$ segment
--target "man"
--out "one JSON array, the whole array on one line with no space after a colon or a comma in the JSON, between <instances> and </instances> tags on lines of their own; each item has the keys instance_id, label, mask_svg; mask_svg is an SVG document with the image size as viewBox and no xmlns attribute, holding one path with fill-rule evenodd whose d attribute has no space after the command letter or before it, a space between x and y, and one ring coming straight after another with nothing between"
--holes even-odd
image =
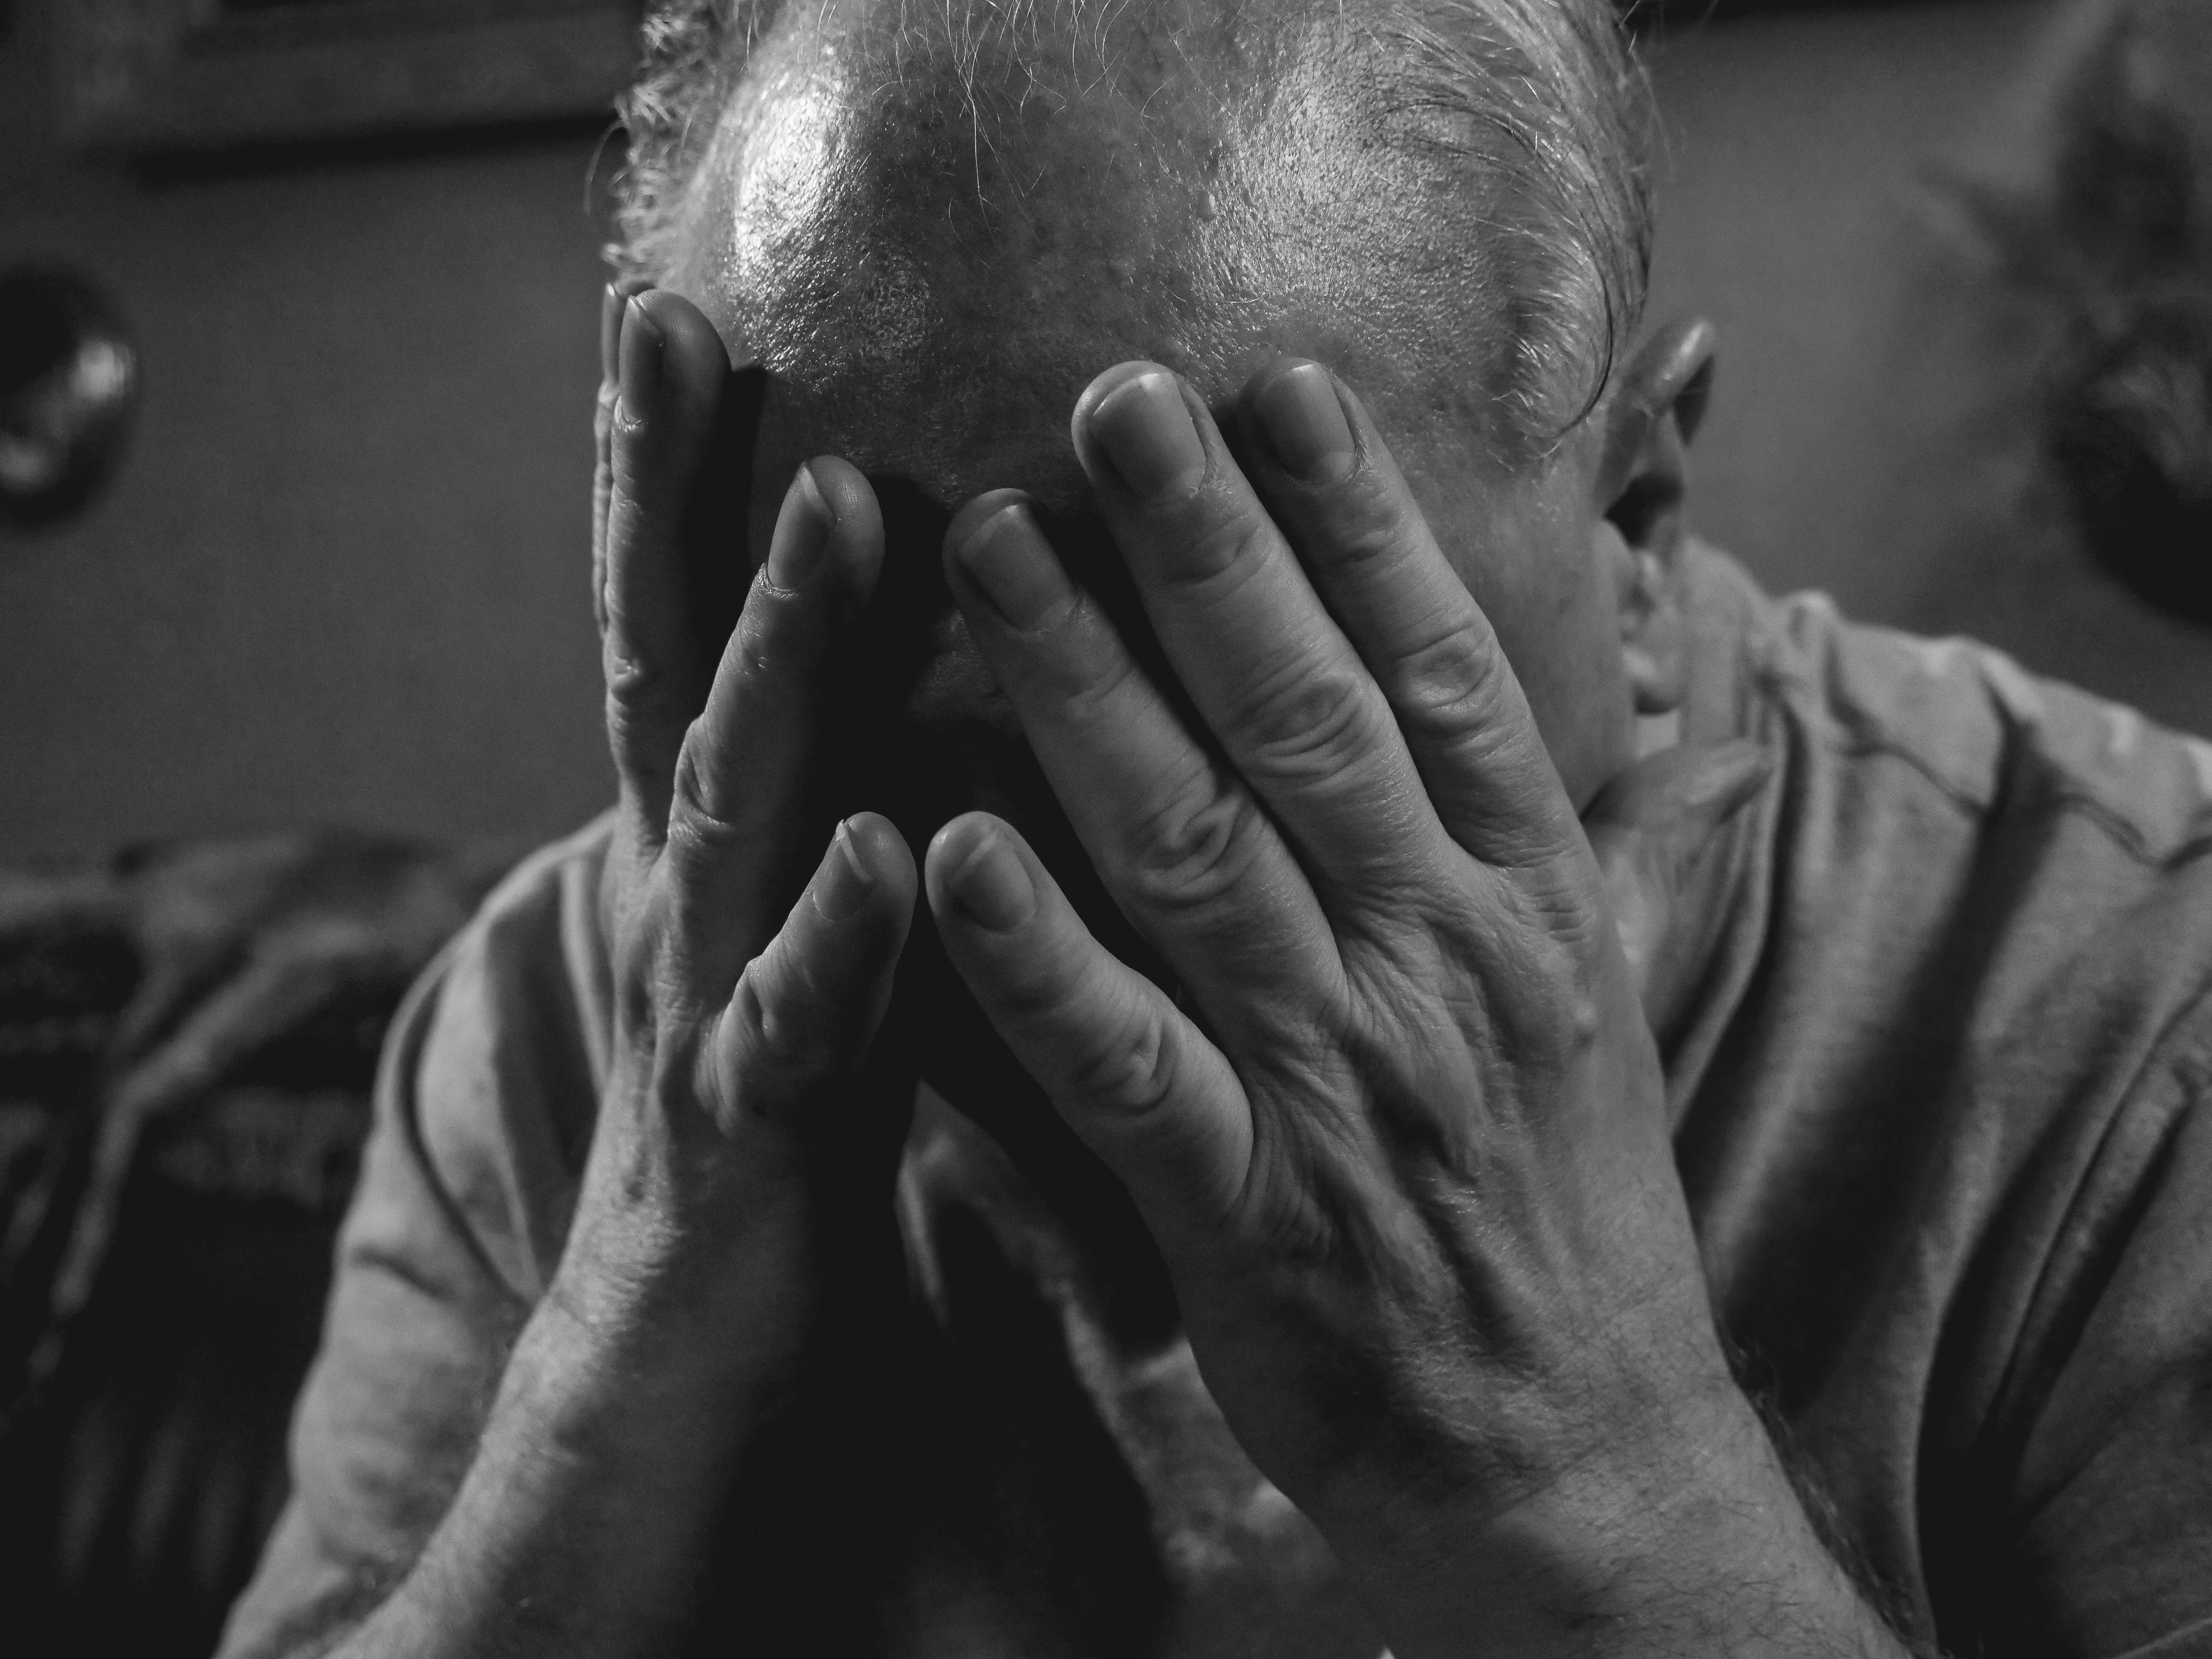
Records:
<instances>
[{"instance_id":1,"label":"man","mask_svg":"<svg viewBox=\"0 0 2212 1659\"><path fill-rule=\"evenodd\" d=\"M1321 1655L2212 1651L2212 1146L2206 751L1976 652L1847 629L1814 602L1774 607L1682 528L1683 463L1712 362L1700 327L1635 335L1646 242L1622 50L1595 0L1244 9L1183 0L1018 8L853 3L663 16L635 107L631 254L661 286L610 303L598 570L619 808L513 877L402 1015L295 1450L296 1494L228 1637L228 1651ZM759 568L732 632L714 592L744 555ZM722 500L750 444L751 506Z\"/></svg>"}]
</instances>

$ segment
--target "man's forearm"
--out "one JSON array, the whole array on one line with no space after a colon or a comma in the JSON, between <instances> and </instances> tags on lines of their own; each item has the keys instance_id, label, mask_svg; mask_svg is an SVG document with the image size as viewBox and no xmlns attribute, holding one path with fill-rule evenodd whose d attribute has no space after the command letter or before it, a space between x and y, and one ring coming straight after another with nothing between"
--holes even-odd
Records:
<instances>
[{"instance_id":1,"label":"man's forearm","mask_svg":"<svg viewBox=\"0 0 2212 1659\"><path fill-rule=\"evenodd\" d=\"M548 1295L519 1337L471 1468L446 1516L416 1562L375 1613L334 1651L346 1659L517 1654L616 1656L665 1651L696 1607L699 1565L719 1508L758 1427L775 1417L792 1369L768 1354L732 1354L727 1331L690 1331L663 1306L621 1312L612 1292L596 1292L588 1308L567 1295Z\"/></svg>"},{"instance_id":2,"label":"man's forearm","mask_svg":"<svg viewBox=\"0 0 2212 1659\"><path fill-rule=\"evenodd\" d=\"M1443 1656L1838 1656L1839 1659L1907 1659L1911 1651L1823 1542L1764 1425L1748 1401L1733 1392L1635 1469L1595 1459L1504 1514L1467 1526L1448 1505L1377 1504L1377 1514L1396 1508L1395 1521L1360 1528L1372 1541L1346 1550L1364 1572L1398 1659L1442 1659Z\"/></svg>"},{"instance_id":3,"label":"man's forearm","mask_svg":"<svg viewBox=\"0 0 2212 1659\"><path fill-rule=\"evenodd\" d=\"M757 420L766 380L758 367L736 373L710 320L674 293L609 291L603 317L593 540L595 594L619 803L599 897L609 1009L601 1100L559 1275L518 1340L460 1490L419 1557L341 1653L636 1654L665 1646L696 1609L703 1551L783 1401L881 1306L878 1289L905 1286L889 1200L913 1083L875 1050L917 896L912 852L887 818L860 811L817 836L830 672L883 564L882 518L866 478L850 464L820 457L794 474L766 548L738 550L757 571L726 650L699 637L688 573L732 559L726 540L690 533L701 522L744 524L745 465L732 466L723 440Z\"/></svg>"}]
</instances>

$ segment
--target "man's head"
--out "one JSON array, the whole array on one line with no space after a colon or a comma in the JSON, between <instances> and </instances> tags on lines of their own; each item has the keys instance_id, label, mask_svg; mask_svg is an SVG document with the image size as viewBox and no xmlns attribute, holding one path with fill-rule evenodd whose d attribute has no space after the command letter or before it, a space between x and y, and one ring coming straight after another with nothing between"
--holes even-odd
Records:
<instances>
[{"instance_id":1,"label":"man's head","mask_svg":"<svg viewBox=\"0 0 2212 1659\"><path fill-rule=\"evenodd\" d=\"M1627 357L1641 303L1649 234L1634 77L1604 0L681 0L648 25L648 65L632 99L623 261L699 304L738 362L761 361L769 381L752 476L753 546L763 547L793 469L814 454L842 454L868 473L885 512L886 556L868 663L903 718L859 761L860 789L836 806L890 812L918 844L957 811L983 805L1021 827L1103 938L1134 945L1090 873L941 581L939 544L952 513L977 492L1018 485L1042 503L1060 553L1113 609L1117 571L1073 452L1068 417L1092 377L1129 357L1164 362L1218 405L1279 353L1324 360L1365 400L1443 546L1496 626L1571 795L1585 802L1632 758L1634 711L1665 706L1680 676L1670 624L1683 433L1710 356L1702 331L1667 336ZM927 1008L923 1066L1068 1203L1120 1203L1047 1112L1016 1107L1023 1083L919 928L901 970L909 1008Z\"/></svg>"},{"instance_id":2,"label":"man's head","mask_svg":"<svg viewBox=\"0 0 2212 1659\"><path fill-rule=\"evenodd\" d=\"M1649 234L1627 64L1606 0L1413 0L1239 7L1233 0L832 0L818 8L760 0L690 0L663 13L648 31L649 64L631 98L625 256L663 280L708 282L782 368L829 378L914 374L913 356L954 341L976 385L1036 362L1021 351L1058 304L1079 307L1099 343L1158 346L1218 376L1274 312L1352 333L1419 333L1441 393L1486 422L1502 453L1538 455L1585 409L1641 303ZM797 331L823 322L848 337L801 349Z\"/></svg>"},{"instance_id":3,"label":"man's head","mask_svg":"<svg viewBox=\"0 0 2212 1659\"><path fill-rule=\"evenodd\" d=\"M1641 306L1649 238L1635 82L1608 0L1317 0L1278 5L1189 0L683 0L649 25L647 67L631 100L626 259L699 302L737 354L764 362L772 382L756 483L763 530L793 466L812 453L840 453L943 514L985 488L1020 484L1076 524L1085 506L1066 420L1088 379L1125 357L1163 361L1217 400L1284 350L1325 360L1368 401L1440 534L1505 640L1570 788L1586 799L1626 757L1638 659L1622 633L1652 607L1648 570L1601 526L1654 442L1650 392L1620 371ZM956 668L933 677L938 691L971 682ZM956 624L943 640L946 664L962 656Z\"/></svg>"}]
</instances>

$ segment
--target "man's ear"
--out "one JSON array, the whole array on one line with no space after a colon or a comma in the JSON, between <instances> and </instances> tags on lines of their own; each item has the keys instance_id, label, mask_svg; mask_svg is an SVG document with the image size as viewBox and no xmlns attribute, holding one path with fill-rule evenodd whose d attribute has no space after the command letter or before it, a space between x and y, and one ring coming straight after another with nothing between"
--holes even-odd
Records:
<instances>
[{"instance_id":1,"label":"man's ear","mask_svg":"<svg viewBox=\"0 0 2212 1659\"><path fill-rule=\"evenodd\" d=\"M1716 333L1710 323L1698 319L1662 327L1635 353L1607 408L1605 441L1598 482L1598 553L1617 580L1624 656L1639 714L1667 714L1681 701L1687 669L1681 586L1687 447L1706 410L1716 364Z\"/></svg>"}]
</instances>

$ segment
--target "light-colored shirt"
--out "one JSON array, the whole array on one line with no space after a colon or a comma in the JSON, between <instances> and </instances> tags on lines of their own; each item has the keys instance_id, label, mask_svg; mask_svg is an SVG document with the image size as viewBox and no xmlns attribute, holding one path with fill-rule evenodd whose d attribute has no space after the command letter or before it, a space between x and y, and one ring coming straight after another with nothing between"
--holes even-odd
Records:
<instances>
[{"instance_id":1,"label":"light-colored shirt","mask_svg":"<svg viewBox=\"0 0 2212 1659\"><path fill-rule=\"evenodd\" d=\"M1982 647L1846 625L1818 595L1772 603L1717 554L1690 559L1696 648L1685 737L1750 736L1779 757L1778 775L1725 834L1714 942L1687 1014L1662 1037L1677 1153L1720 1326L1793 1460L1826 1495L1837 1534L1908 1639L1960 1654L2212 1656L2212 748L2021 670ZM911 1336L879 1379L882 1416L857 1468L825 1462L808 1504L732 1521L727 1586L703 1619L698 1650L1025 1658L1095 1654L1369 1659L1378 1645L1316 1534L1237 1449L1179 1340L1125 1352L1109 1336L1077 1243L994 1144L941 1102L922 1100L896 1200L915 1291ZM373 1606L424 1544L465 1469L510 1342L556 1270L607 1062L608 969L596 901L605 823L542 853L512 876L410 997L389 1042L364 1175L342 1239L326 1334L296 1414L291 1504L228 1631L229 1656L295 1652Z\"/></svg>"}]
</instances>

